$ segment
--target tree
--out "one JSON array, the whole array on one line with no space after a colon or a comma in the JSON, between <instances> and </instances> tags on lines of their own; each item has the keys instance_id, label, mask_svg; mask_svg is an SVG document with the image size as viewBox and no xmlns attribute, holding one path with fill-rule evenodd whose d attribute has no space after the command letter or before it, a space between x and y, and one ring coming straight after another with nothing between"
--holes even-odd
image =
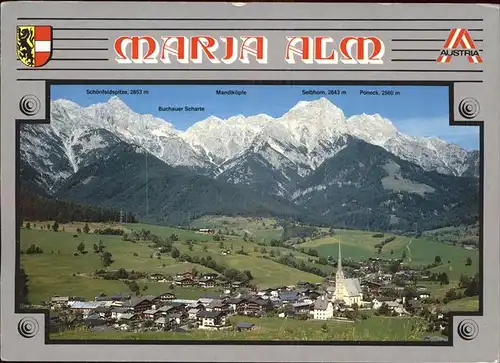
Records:
<instances>
[{"instance_id":1,"label":"tree","mask_svg":"<svg viewBox=\"0 0 500 363\"><path fill-rule=\"evenodd\" d=\"M390 265L389 270L394 274L400 270L400 264L399 262L395 262Z\"/></svg>"},{"instance_id":2,"label":"tree","mask_svg":"<svg viewBox=\"0 0 500 363\"><path fill-rule=\"evenodd\" d=\"M87 223L84 225L83 231L86 235L87 234L89 233L90 229Z\"/></svg>"},{"instance_id":3,"label":"tree","mask_svg":"<svg viewBox=\"0 0 500 363\"><path fill-rule=\"evenodd\" d=\"M118 279L127 279L129 277L129 273L123 268L119 268L117 272L116 270L115 277Z\"/></svg>"},{"instance_id":4,"label":"tree","mask_svg":"<svg viewBox=\"0 0 500 363\"><path fill-rule=\"evenodd\" d=\"M480 285L481 287L479 280L479 274L476 274L470 281L464 292L464 295L467 296L472 296L479 295Z\"/></svg>"},{"instance_id":5,"label":"tree","mask_svg":"<svg viewBox=\"0 0 500 363\"><path fill-rule=\"evenodd\" d=\"M81 253L83 253L85 250L85 244L83 242L79 242L81 243L77 246L77 250Z\"/></svg>"},{"instance_id":6,"label":"tree","mask_svg":"<svg viewBox=\"0 0 500 363\"><path fill-rule=\"evenodd\" d=\"M112 259L112 254L109 252L104 252L101 256L103 257L101 257L103 261L104 267L107 267L111 265L114 261Z\"/></svg>"},{"instance_id":7,"label":"tree","mask_svg":"<svg viewBox=\"0 0 500 363\"><path fill-rule=\"evenodd\" d=\"M233 281L235 280L238 274L238 271L235 269L231 268L224 270L224 275L228 280Z\"/></svg>"},{"instance_id":8,"label":"tree","mask_svg":"<svg viewBox=\"0 0 500 363\"><path fill-rule=\"evenodd\" d=\"M137 295L141 294L140 293L140 288L138 284L134 281L132 281L129 285L129 289L134 293Z\"/></svg>"},{"instance_id":9,"label":"tree","mask_svg":"<svg viewBox=\"0 0 500 363\"><path fill-rule=\"evenodd\" d=\"M52 227L52 228L54 232L58 232L59 227L59 223L56 221L55 221Z\"/></svg>"},{"instance_id":10,"label":"tree","mask_svg":"<svg viewBox=\"0 0 500 363\"><path fill-rule=\"evenodd\" d=\"M317 257L319 256L318 251L313 249L309 249L307 253L308 254L312 256Z\"/></svg>"},{"instance_id":11,"label":"tree","mask_svg":"<svg viewBox=\"0 0 500 363\"><path fill-rule=\"evenodd\" d=\"M440 262L441 264L441 257L439 256L435 256L435 261L434 259L435 263L439 264Z\"/></svg>"},{"instance_id":12,"label":"tree","mask_svg":"<svg viewBox=\"0 0 500 363\"><path fill-rule=\"evenodd\" d=\"M31 228L30 222L27 222L26 225L26 229L30 230Z\"/></svg>"},{"instance_id":13,"label":"tree","mask_svg":"<svg viewBox=\"0 0 500 363\"><path fill-rule=\"evenodd\" d=\"M76 231L77 233L81 233L81 229L79 228L77 228Z\"/></svg>"},{"instance_id":14,"label":"tree","mask_svg":"<svg viewBox=\"0 0 500 363\"><path fill-rule=\"evenodd\" d=\"M455 289L453 288L446 292L445 297L443 301L445 304L449 302L449 301L456 300L457 298L457 293Z\"/></svg>"},{"instance_id":15,"label":"tree","mask_svg":"<svg viewBox=\"0 0 500 363\"><path fill-rule=\"evenodd\" d=\"M463 274L460 277L459 282L459 286L460 288L464 288L468 287L471 281L471 279L467 276Z\"/></svg>"},{"instance_id":16,"label":"tree","mask_svg":"<svg viewBox=\"0 0 500 363\"><path fill-rule=\"evenodd\" d=\"M404 260L407 256L406 250L403 250L401 258Z\"/></svg>"},{"instance_id":17,"label":"tree","mask_svg":"<svg viewBox=\"0 0 500 363\"><path fill-rule=\"evenodd\" d=\"M381 315L388 315L390 314L390 310L388 305L385 303L384 302L378 310L378 313Z\"/></svg>"},{"instance_id":18,"label":"tree","mask_svg":"<svg viewBox=\"0 0 500 363\"><path fill-rule=\"evenodd\" d=\"M246 232L243 237L243 240L246 242L248 242L248 235Z\"/></svg>"},{"instance_id":19,"label":"tree","mask_svg":"<svg viewBox=\"0 0 500 363\"><path fill-rule=\"evenodd\" d=\"M447 274L445 273L447 272L444 272L439 275L439 280L441 285L448 285L449 283L449 278Z\"/></svg>"},{"instance_id":20,"label":"tree","mask_svg":"<svg viewBox=\"0 0 500 363\"><path fill-rule=\"evenodd\" d=\"M29 304L28 298L28 282L29 280L23 268L21 267L18 272L17 277L15 282L16 284L16 292L18 295L18 300L21 304L25 304L25 305Z\"/></svg>"},{"instance_id":21,"label":"tree","mask_svg":"<svg viewBox=\"0 0 500 363\"><path fill-rule=\"evenodd\" d=\"M471 257L467 257L466 264L466 266L470 266L472 265L472 261Z\"/></svg>"},{"instance_id":22,"label":"tree","mask_svg":"<svg viewBox=\"0 0 500 363\"><path fill-rule=\"evenodd\" d=\"M99 252L103 252L105 248L104 244L103 244L102 240L99 240L98 247Z\"/></svg>"},{"instance_id":23,"label":"tree","mask_svg":"<svg viewBox=\"0 0 500 363\"><path fill-rule=\"evenodd\" d=\"M99 252L99 247L98 245L94 243L93 245L93 249L95 253L99 253L100 251Z\"/></svg>"},{"instance_id":24,"label":"tree","mask_svg":"<svg viewBox=\"0 0 500 363\"><path fill-rule=\"evenodd\" d=\"M180 253L178 249L174 247L172 250L171 255L174 259L177 259L180 255Z\"/></svg>"},{"instance_id":25,"label":"tree","mask_svg":"<svg viewBox=\"0 0 500 363\"><path fill-rule=\"evenodd\" d=\"M208 250L207 246L203 246L203 250L202 248L203 252L207 252Z\"/></svg>"},{"instance_id":26,"label":"tree","mask_svg":"<svg viewBox=\"0 0 500 363\"><path fill-rule=\"evenodd\" d=\"M250 270L244 270L243 272L247 277L249 281L253 279L253 277Z\"/></svg>"}]
</instances>

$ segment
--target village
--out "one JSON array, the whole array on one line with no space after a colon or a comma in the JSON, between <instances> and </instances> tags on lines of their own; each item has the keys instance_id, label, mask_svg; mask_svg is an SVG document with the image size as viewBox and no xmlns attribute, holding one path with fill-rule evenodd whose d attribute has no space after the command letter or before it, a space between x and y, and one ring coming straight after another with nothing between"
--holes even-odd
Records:
<instances>
[{"instance_id":1,"label":"village","mask_svg":"<svg viewBox=\"0 0 500 363\"><path fill-rule=\"evenodd\" d=\"M90 302L82 298L66 296L54 296L46 303L51 309L50 327L52 332L81 327L95 332L118 331L138 332L155 331L188 332L195 329L244 331L255 329L255 319L274 318L323 321L332 320L351 322L368 319L375 315L405 318L412 317L423 320L428 335L425 339L446 340L448 326L447 318L425 287L419 286L419 282L432 278L413 270L401 270L393 273L387 270L394 262L373 258L363 262L359 268L343 267L341 257L334 276L326 278L323 283L298 282L292 286L282 286L263 289L249 288L239 281L231 281L215 273L202 274L189 272L168 276L156 273L145 277L150 280L165 283L165 292L155 296L136 296L124 294L109 297L102 293ZM206 292L193 299L180 299L171 291L175 288L196 288ZM232 322L234 316L251 318L249 322L242 321ZM352 277L345 278L344 271Z\"/></svg>"}]
</instances>

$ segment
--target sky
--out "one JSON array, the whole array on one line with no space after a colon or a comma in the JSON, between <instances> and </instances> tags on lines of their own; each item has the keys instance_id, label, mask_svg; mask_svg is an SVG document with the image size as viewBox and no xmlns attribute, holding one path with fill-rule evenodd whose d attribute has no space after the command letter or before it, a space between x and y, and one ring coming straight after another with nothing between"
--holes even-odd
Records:
<instances>
[{"instance_id":1,"label":"sky","mask_svg":"<svg viewBox=\"0 0 500 363\"><path fill-rule=\"evenodd\" d=\"M435 136L469 150L479 148L479 127L450 126L448 111L448 88L439 86L337 86L268 85L130 85L56 85L51 88L51 100L62 98L70 100L84 107L109 100L112 94L95 93L102 90L122 93L116 95L134 111L141 114L150 114L163 119L174 125L179 130L185 130L195 123L212 115L224 119L237 115L249 116L259 114L267 114L273 117L280 117L300 101L308 101L325 97L344 111L346 117L362 114L378 114L391 120L400 132L413 136ZM204 107L206 111L176 112L158 111L160 107ZM217 95L215 90L245 90L247 95ZM341 94L325 95L304 95L302 91L324 91L335 90ZM394 95L361 95L362 91L381 91L383 90L394 91ZM131 90L141 90L143 94L132 94Z\"/></svg>"}]
</instances>

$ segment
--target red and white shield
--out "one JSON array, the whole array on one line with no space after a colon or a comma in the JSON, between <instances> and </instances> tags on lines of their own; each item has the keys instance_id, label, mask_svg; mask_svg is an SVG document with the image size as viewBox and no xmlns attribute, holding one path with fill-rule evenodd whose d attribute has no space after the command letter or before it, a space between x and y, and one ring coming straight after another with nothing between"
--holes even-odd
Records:
<instances>
[{"instance_id":1,"label":"red and white shield","mask_svg":"<svg viewBox=\"0 0 500 363\"><path fill-rule=\"evenodd\" d=\"M19 59L26 65L30 67L41 67L48 63L52 56L52 26L40 26L17 26L17 52Z\"/></svg>"},{"instance_id":2,"label":"red and white shield","mask_svg":"<svg viewBox=\"0 0 500 363\"><path fill-rule=\"evenodd\" d=\"M52 28L49 26L35 26L35 67L39 67L44 65L50 60L52 53Z\"/></svg>"}]
</instances>

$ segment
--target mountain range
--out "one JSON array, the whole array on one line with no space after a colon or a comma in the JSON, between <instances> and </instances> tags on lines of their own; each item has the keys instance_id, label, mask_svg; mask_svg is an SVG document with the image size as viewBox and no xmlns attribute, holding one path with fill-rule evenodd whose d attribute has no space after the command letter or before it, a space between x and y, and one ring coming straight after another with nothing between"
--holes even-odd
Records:
<instances>
[{"instance_id":1,"label":"mountain range","mask_svg":"<svg viewBox=\"0 0 500 363\"><path fill-rule=\"evenodd\" d=\"M272 215L316 223L357 226L369 224L377 228L407 228L411 223L427 221L431 224L461 223L478 215L479 151L470 151L436 138L413 137L401 133L391 121L377 114L346 117L342 110L325 98L307 102L301 101L278 119L262 114L249 117L238 115L225 120L212 116L196 123L185 131L179 131L171 124L154 116L137 114L117 97L111 97L108 102L82 107L71 101L60 99L51 102L50 125L22 125L20 134L21 180L24 188L51 196L88 203L134 209L137 216L163 223L182 223L187 214L213 214Z\"/></svg>"}]
</instances>

